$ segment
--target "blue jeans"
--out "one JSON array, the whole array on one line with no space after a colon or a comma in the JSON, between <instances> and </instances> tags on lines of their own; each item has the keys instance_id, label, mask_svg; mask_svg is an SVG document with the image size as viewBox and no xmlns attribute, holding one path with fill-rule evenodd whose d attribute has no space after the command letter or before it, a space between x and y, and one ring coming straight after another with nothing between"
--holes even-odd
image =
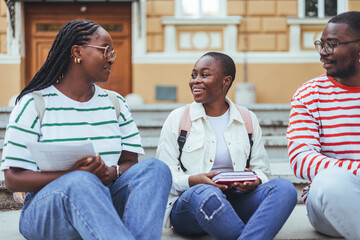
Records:
<instances>
[{"instance_id":1,"label":"blue jeans","mask_svg":"<svg viewBox=\"0 0 360 240\"><path fill-rule=\"evenodd\" d=\"M167 165L156 159L147 159L131 167L113 183L105 187L94 174L83 171L73 171L53 181L37 192L27 193L20 219L20 231L23 236L28 239L103 239L107 240L112 239L160 239L165 209L172 182L171 173Z\"/></svg>"},{"instance_id":2,"label":"blue jeans","mask_svg":"<svg viewBox=\"0 0 360 240\"><path fill-rule=\"evenodd\" d=\"M286 180L278 178L260 185L254 191L247 193L239 191L230 192L225 195L221 190L213 186L201 184L192 187L184 192L175 203L170 216L171 222L175 230L179 233L187 235L202 235L207 233L216 238L229 240L234 239L243 239L260 240L273 239L279 231L291 213L297 202L297 193L292 183Z\"/></svg>"}]
</instances>

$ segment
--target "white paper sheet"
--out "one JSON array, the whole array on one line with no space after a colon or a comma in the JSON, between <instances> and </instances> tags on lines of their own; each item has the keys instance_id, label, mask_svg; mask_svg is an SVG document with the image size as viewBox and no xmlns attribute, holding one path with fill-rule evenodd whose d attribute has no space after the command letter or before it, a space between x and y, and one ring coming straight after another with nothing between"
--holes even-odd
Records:
<instances>
[{"instance_id":1,"label":"white paper sheet","mask_svg":"<svg viewBox=\"0 0 360 240\"><path fill-rule=\"evenodd\" d=\"M34 143L27 143L26 145L41 171L64 171L70 169L78 159L79 160L84 157L89 156L95 156L95 152L93 146L91 142L75 143L45 143L38 142Z\"/></svg>"}]
</instances>

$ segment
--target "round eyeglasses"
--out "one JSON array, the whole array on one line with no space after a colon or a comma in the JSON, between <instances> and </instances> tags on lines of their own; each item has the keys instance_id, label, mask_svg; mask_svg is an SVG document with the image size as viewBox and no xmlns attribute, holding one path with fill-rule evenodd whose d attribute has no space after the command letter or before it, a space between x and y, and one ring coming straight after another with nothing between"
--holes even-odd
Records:
<instances>
[{"instance_id":1,"label":"round eyeglasses","mask_svg":"<svg viewBox=\"0 0 360 240\"><path fill-rule=\"evenodd\" d=\"M86 45L84 46L91 47L101 49L105 50L104 51L104 58L107 60L111 59L115 60L116 56L116 53L114 49L113 51L113 48L108 45L106 47L90 45Z\"/></svg>"},{"instance_id":2,"label":"round eyeglasses","mask_svg":"<svg viewBox=\"0 0 360 240\"><path fill-rule=\"evenodd\" d=\"M334 43L328 40L324 42L317 40L314 42L315 48L318 53L321 53L321 50L324 48L327 54L331 55L334 51L334 48L338 46L338 45L347 44L360 41L360 39L356 40L342 42Z\"/></svg>"}]
</instances>

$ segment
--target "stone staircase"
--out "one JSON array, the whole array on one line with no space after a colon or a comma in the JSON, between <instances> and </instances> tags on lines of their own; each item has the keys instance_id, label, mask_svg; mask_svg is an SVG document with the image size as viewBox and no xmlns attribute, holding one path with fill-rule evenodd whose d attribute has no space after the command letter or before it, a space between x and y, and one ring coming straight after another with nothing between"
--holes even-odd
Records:
<instances>
[{"instance_id":1,"label":"stone staircase","mask_svg":"<svg viewBox=\"0 0 360 240\"><path fill-rule=\"evenodd\" d=\"M280 177L290 180L298 190L298 197L299 203L301 202L300 195L302 189L308 182L295 177L292 172L289 165L287 155L287 149L286 130L288 123L288 118L290 109L290 105L286 104L254 104L246 106L257 115L262 129L264 143L270 159L270 163L272 174L272 178L276 178ZM159 105L149 105L135 106L131 107L133 116L142 137L143 144L146 154L140 157L140 160L151 157L155 157L156 148L158 144L160 132L163 123L170 112L174 109L183 106L183 104L163 104ZM12 200L11 195L5 188L3 173L0 171L0 210L18 207ZM9 107L0 107L0 156L2 155L3 141L6 126L11 110Z\"/></svg>"}]
</instances>

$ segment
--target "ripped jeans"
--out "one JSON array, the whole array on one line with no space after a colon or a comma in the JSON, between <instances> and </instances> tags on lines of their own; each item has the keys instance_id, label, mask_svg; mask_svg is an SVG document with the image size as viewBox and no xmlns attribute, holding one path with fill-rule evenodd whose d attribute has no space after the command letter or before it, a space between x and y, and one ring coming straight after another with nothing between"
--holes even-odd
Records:
<instances>
[{"instance_id":1,"label":"ripped jeans","mask_svg":"<svg viewBox=\"0 0 360 240\"><path fill-rule=\"evenodd\" d=\"M184 192L175 203L170 216L172 224L176 232L186 235L203 235L207 233L216 238L229 240L234 239L249 239L253 240L258 239L264 240L269 239L273 239L280 230L295 206L297 201L297 193L292 183L286 180L278 178L258 186L254 191L247 193L239 191L232 192L225 195L221 190L213 186L202 184L194 186Z\"/></svg>"}]
</instances>

